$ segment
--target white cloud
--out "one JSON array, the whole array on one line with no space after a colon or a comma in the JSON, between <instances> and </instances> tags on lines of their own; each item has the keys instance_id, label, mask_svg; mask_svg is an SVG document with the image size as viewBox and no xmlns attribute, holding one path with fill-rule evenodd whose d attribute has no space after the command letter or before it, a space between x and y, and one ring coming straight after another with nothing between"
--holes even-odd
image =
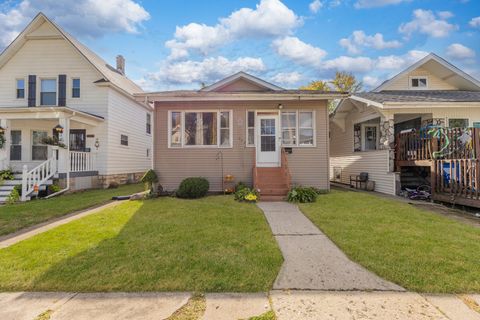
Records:
<instances>
[{"instance_id":1,"label":"white cloud","mask_svg":"<svg viewBox=\"0 0 480 320\"><path fill-rule=\"evenodd\" d=\"M293 85L299 83L303 78L303 76L298 72L287 72L285 73L279 73L272 77L271 80L277 83L284 85Z\"/></svg>"},{"instance_id":2,"label":"white cloud","mask_svg":"<svg viewBox=\"0 0 480 320\"><path fill-rule=\"evenodd\" d=\"M452 12L448 11L440 11L438 12L437 13L437 14L440 18L445 20L453 17L455 15Z\"/></svg>"},{"instance_id":3,"label":"white cloud","mask_svg":"<svg viewBox=\"0 0 480 320\"><path fill-rule=\"evenodd\" d=\"M428 52L416 50L412 50L407 53L399 56L395 55L383 56L378 57L375 65L377 69L386 70L399 70L404 69L428 55Z\"/></svg>"},{"instance_id":4,"label":"white cloud","mask_svg":"<svg viewBox=\"0 0 480 320\"><path fill-rule=\"evenodd\" d=\"M320 67L322 59L327 55L327 52L320 48L315 47L302 41L296 37L287 36L281 39L277 39L273 41L272 45L276 53L281 56L289 59L297 63L302 65L306 65L314 67Z\"/></svg>"},{"instance_id":5,"label":"white cloud","mask_svg":"<svg viewBox=\"0 0 480 320\"><path fill-rule=\"evenodd\" d=\"M149 13L138 3L132 0L105 0L101 1L91 0L66 0L62 1L52 0L24 0L12 7L4 7L4 11L0 11L0 47L9 44L35 15L40 11L44 13L70 32L78 36L85 36L98 37L110 32L121 32L136 33L140 24L150 18Z\"/></svg>"},{"instance_id":6,"label":"white cloud","mask_svg":"<svg viewBox=\"0 0 480 320\"><path fill-rule=\"evenodd\" d=\"M447 49L446 53L448 57L455 59L471 59L475 57L475 51L463 45L458 43L455 43L450 45Z\"/></svg>"},{"instance_id":7,"label":"white cloud","mask_svg":"<svg viewBox=\"0 0 480 320\"><path fill-rule=\"evenodd\" d=\"M359 9L376 7L380 7L389 5L398 4L404 2L409 2L412 0L358 0L354 5L355 8Z\"/></svg>"},{"instance_id":8,"label":"white cloud","mask_svg":"<svg viewBox=\"0 0 480 320\"><path fill-rule=\"evenodd\" d=\"M470 26L476 28L480 28L480 16L478 17L472 18L469 23Z\"/></svg>"},{"instance_id":9,"label":"white cloud","mask_svg":"<svg viewBox=\"0 0 480 320\"><path fill-rule=\"evenodd\" d=\"M229 17L220 19L219 23L214 26L209 26L204 24L192 23L177 28L173 39L166 42L166 46L172 50L170 58L183 58L187 56L191 50L197 51L203 54L207 54L216 48L228 42L247 37L276 37L291 34L294 29L302 24L302 19L298 17L295 13L278 0L261 0L256 9L244 8L238 10L232 13Z\"/></svg>"},{"instance_id":10,"label":"white cloud","mask_svg":"<svg viewBox=\"0 0 480 320\"><path fill-rule=\"evenodd\" d=\"M381 33L377 33L373 35L366 35L364 31L360 30L352 32L352 35L347 38L342 38L339 42L341 46L347 49L350 54L359 54L361 51L361 47L368 47L373 48L379 50L390 48L397 48L402 45L399 41L395 40L389 41L385 41Z\"/></svg>"},{"instance_id":11,"label":"white cloud","mask_svg":"<svg viewBox=\"0 0 480 320\"><path fill-rule=\"evenodd\" d=\"M309 4L309 9L312 13L316 13L323 7L323 3L319 0L315 0Z\"/></svg>"},{"instance_id":12,"label":"white cloud","mask_svg":"<svg viewBox=\"0 0 480 320\"><path fill-rule=\"evenodd\" d=\"M224 57L220 56L221 57L207 58L201 61L193 61L191 60L175 62L168 62L163 65L158 72L147 74L144 79L138 81L148 87L183 84L195 84L204 83L208 84L240 71L253 72L257 72L264 71L266 68L261 58L242 57L235 60L230 60Z\"/></svg>"},{"instance_id":13,"label":"white cloud","mask_svg":"<svg viewBox=\"0 0 480 320\"><path fill-rule=\"evenodd\" d=\"M368 88L373 88L378 86L381 82L382 81L378 78L373 76L364 76L362 80L363 84Z\"/></svg>"},{"instance_id":14,"label":"white cloud","mask_svg":"<svg viewBox=\"0 0 480 320\"><path fill-rule=\"evenodd\" d=\"M341 0L331 0L329 4L329 5L331 8L336 7L341 5Z\"/></svg>"},{"instance_id":15,"label":"white cloud","mask_svg":"<svg viewBox=\"0 0 480 320\"><path fill-rule=\"evenodd\" d=\"M344 71L355 72L359 72L361 73L371 71L374 65L374 60L368 57L357 57L339 56L337 58L325 61L322 66L323 69L332 70Z\"/></svg>"},{"instance_id":16,"label":"white cloud","mask_svg":"<svg viewBox=\"0 0 480 320\"><path fill-rule=\"evenodd\" d=\"M450 32L458 29L458 26L453 24L448 23L445 18L443 18L439 15L436 16L431 10L426 10L418 9L413 12L413 18L410 22L402 24L399 28L399 32L400 32L406 35L406 37L410 37L414 32L418 32L424 34L437 38L444 37L448 36Z\"/></svg>"}]
</instances>

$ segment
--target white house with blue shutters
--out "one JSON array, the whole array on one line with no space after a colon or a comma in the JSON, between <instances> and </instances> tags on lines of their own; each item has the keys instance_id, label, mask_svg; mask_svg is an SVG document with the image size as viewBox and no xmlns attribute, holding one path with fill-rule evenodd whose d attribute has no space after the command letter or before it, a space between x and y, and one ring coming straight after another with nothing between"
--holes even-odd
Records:
<instances>
[{"instance_id":1,"label":"white house with blue shutters","mask_svg":"<svg viewBox=\"0 0 480 320\"><path fill-rule=\"evenodd\" d=\"M46 17L40 12L26 28L0 55L0 129L4 142L0 149L0 170L11 168L16 174L16 181L5 181L0 187L0 202L9 193L14 184L22 184L22 196L24 200L57 178L65 189L76 190L109 185L113 181L120 183L138 180L141 175L151 167L152 129L152 109L150 105L136 101L133 95L144 91L125 76L125 60L119 55L114 68Z\"/></svg>"}]
</instances>

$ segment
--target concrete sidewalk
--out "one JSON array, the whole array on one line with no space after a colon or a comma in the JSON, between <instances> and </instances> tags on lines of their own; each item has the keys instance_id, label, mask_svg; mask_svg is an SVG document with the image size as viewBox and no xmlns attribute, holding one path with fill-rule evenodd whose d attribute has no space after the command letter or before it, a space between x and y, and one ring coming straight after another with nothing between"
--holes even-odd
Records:
<instances>
[{"instance_id":1,"label":"concrete sidewalk","mask_svg":"<svg viewBox=\"0 0 480 320\"><path fill-rule=\"evenodd\" d=\"M480 302L480 295L470 295L463 300L456 295L422 295L415 293L401 292L319 291L272 291L270 295L253 293L214 293L205 295L200 312L184 314L182 319L203 320L231 320L248 319L273 310L279 320L357 319L388 320L392 319L403 320L480 320L480 313L473 310L464 300ZM192 293L35 293L16 292L18 293L0 293L0 320L68 320L99 319L103 320L142 319L178 319L170 317L187 306Z\"/></svg>"},{"instance_id":2,"label":"concrete sidewalk","mask_svg":"<svg viewBox=\"0 0 480 320\"><path fill-rule=\"evenodd\" d=\"M263 210L284 257L284 262L272 289L319 290L366 290L389 291L405 291L400 286L384 280L352 261L307 218L302 214L296 205L283 202L262 202L257 205Z\"/></svg>"}]
</instances>

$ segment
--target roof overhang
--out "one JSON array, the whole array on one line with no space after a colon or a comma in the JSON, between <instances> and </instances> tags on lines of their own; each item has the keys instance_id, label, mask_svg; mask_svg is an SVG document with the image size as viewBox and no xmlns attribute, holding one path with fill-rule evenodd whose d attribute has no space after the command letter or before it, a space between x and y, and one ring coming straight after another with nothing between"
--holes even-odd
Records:
<instances>
[{"instance_id":1,"label":"roof overhang","mask_svg":"<svg viewBox=\"0 0 480 320\"><path fill-rule=\"evenodd\" d=\"M348 97L348 93L310 93L312 94L304 93L300 94L288 93L238 93L204 92L201 91L197 92L193 92L175 93L163 92L139 94L134 95L141 101L156 102L198 101L280 101L315 101L339 99L343 99Z\"/></svg>"},{"instance_id":2,"label":"roof overhang","mask_svg":"<svg viewBox=\"0 0 480 320\"><path fill-rule=\"evenodd\" d=\"M68 118L71 120L86 124L95 126L105 121L104 118L99 116L76 110L66 107L17 107L13 108L9 107L7 108L0 108L0 118L8 120L40 120Z\"/></svg>"}]
</instances>

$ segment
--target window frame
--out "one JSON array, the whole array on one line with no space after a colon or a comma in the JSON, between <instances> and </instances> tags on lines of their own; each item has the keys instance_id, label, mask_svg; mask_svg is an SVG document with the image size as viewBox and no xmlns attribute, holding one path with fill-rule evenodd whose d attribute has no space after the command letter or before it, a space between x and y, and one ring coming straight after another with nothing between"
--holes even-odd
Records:
<instances>
[{"instance_id":1,"label":"window frame","mask_svg":"<svg viewBox=\"0 0 480 320\"><path fill-rule=\"evenodd\" d=\"M448 124L448 128L466 128L470 126L470 119L468 118L448 118L447 121ZM466 120L467 124L467 126L463 127L453 127L450 125L450 121L452 120Z\"/></svg>"},{"instance_id":2,"label":"window frame","mask_svg":"<svg viewBox=\"0 0 480 320\"><path fill-rule=\"evenodd\" d=\"M257 111L255 110L247 109L246 112L246 118L245 125L246 129L245 134L245 143L246 147L256 147L256 128L255 123L256 125ZM253 127L249 127L248 122L248 114L251 112L255 113L254 114L254 125ZM254 135L253 144L249 144L248 138L249 130L249 129L253 129Z\"/></svg>"},{"instance_id":3,"label":"window frame","mask_svg":"<svg viewBox=\"0 0 480 320\"><path fill-rule=\"evenodd\" d=\"M380 149L380 124L360 123L361 129L361 152L372 152L379 151ZM366 138L365 129L367 127L375 127L376 129L376 148L374 149L370 149L366 150L365 147L365 140L366 142L365 136Z\"/></svg>"},{"instance_id":4,"label":"window frame","mask_svg":"<svg viewBox=\"0 0 480 320\"><path fill-rule=\"evenodd\" d=\"M129 138L128 134L124 133L120 133L120 146L123 147L129 147ZM124 139L121 138L126 137L126 144L123 144Z\"/></svg>"},{"instance_id":5,"label":"window frame","mask_svg":"<svg viewBox=\"0 0 480 320\"><path fill-rule=\"evenodd\" d=\"M15 79L15 96L16 100L25 100L26 98L26 86L27 82L25 78L22 78L20 77ZM18 94L18 90L22 90L18 88L18 83L19 81L23 81L23 93L23 97L19 97Z\"/></svg>"},{"instance_id":6,"label":"window frame","mask_svg":"<svg viewBox=\"0 0 480 320\"><path fill-rule=\"evenodd\" d=\"M11 129L10 132L10 142L11 140L10 146L10 150L9 161L21 161L23 160L23 156L22 139L23 133L21 129ZM16 147L14 146L19 146L20 148L20 159L17 159L13 160L12 157L12 147ZM12 134L14 132L20 132L20 144L15 144L13 143Z\"/></svg>"},{"instance_id":7,"label":"window frame","mask_svg":"<svg viewBox=\"0 0 480 320\"><path fill-rule=\"evenodd\" d=\"M74 99L80 99L81 97L81 81L80 77L72 77L71 80L71 98ZM74 86L74 81L77 80L79 81L78 93L78 97L76 96L74 96L74 91L76 88Z\"/></svg>"},{"instance_id":8,"label":"window frame","mask_svg":"<svg viewBox=\"0 0 480 320\"><path fill-rule=\"evenodd\" d=\"M42 106L47 106L49 107L58 105L58 82L58 78L52 77L43 77L45 78L40 78L38 82L39 89L38 91L39 105ZM55 103L53 104L43 104L42 97L42 92L43 94L42 87L42 82L45 81L49 81L47 80L54 81L55 83ZM48 93L53 93L51 92L45 92Z\"/></svg>"},{"instance_id":9,"label":"window frame","mask_svg":"<svg viewBox=\"0 0 480 320\"><path fill-rule=\"evenodd\" d=\"M409 88L415 90L425 90L429 88L429 81L428 76L410 76L409 79ZM415 79L419 80L421 79L425 79L426 83L425 87L417 86L418 87L413 86L412 81Z\"/></svg>"},{"instance_id":10,"label":"window frame","mask_svg":"<svg viewBox=\"0 0 480 320\"><path fill-rule=\"evenodd\" d=\"M299 146L298 132L299 128L299 113L295 110L281 110L279 113L279 119L281 143L282 148L283 147L295 147ZM295 114L295 126L293 127L295 130L295 143L293 144L288 144L284 143L283 138L283 132L285 128L293 128L291 127L284 127L283 124L283 113Z\"/></svg>"},{"instance_id":11,"label":"window frame","mask_svg":"<svg viewBox=\"0 0 480 320\"><path fill-rule=\"evenodd\" d=\"M201 109L197 110L193 109L194 110L169 110L167 119L168 123L167 129L168 141L168 148L175 149L194 149L198 148L203 149L229 149L233 148L233 134L234 136L233 127L233 109ZM216 136L217 134L217 145L186 145L184 136L185 132L185 113L216 113L217 129ZM172 141L171 136L172 132L172 113L180 113L180 126L181 142L180 146L172 146ZM230 134L229 139L229 146L222 146L221 143L221 116L220 116L222 112L229 112L229 130Z\"/></svg>"},{"instance_id":12,"label":"window frame","mask_svg":"<svg viewBox=\"0 0 480 320\"><path fill-rule=\"evenodd\" d=\"M291 145L287 145L283 143L283 138L282 141L282 147L286 147L288 148L292 147L301 148L314 148L317 146L316 135L317 131L316 120L316 110L312 109L284 109L279 112L280 124L280 129L283 135L282 114L282 112L296 112L296 144ZM299 129L300 131L299 116L300 112L307 112L312 113L313 144L300 144Z\"/></svg>"},{"instance_id":13,"label":"window frame","mask_svg":"<svg viewBox=\"0 0 480 320\"><path fill-rule=\"evenodd\" d=\"M33 139L34 132L43 132L47 134L44 136L48 137L48 131L44 129L32 129L30 132L31 143L30 144L30 150L31 154L30 155L31 161L39 162L48 160L49 156L48 155L48 145L42 143L36 144L34 144L34 137ZM41 146L46 148L47 150L47 154L46 159L33 159L34 154L33 149L34 146Z\"/></svg>"},{"instance_id":14,"label":"window frame","mask_svg":"<svg viewBox=\"0 0 480 320\"><path fill-rule=\"evenodd\" d=\"M150 112L146 112L146 133L147 135L151 135L152 131L152 114Z\"/></svg>"}]
</instances>

